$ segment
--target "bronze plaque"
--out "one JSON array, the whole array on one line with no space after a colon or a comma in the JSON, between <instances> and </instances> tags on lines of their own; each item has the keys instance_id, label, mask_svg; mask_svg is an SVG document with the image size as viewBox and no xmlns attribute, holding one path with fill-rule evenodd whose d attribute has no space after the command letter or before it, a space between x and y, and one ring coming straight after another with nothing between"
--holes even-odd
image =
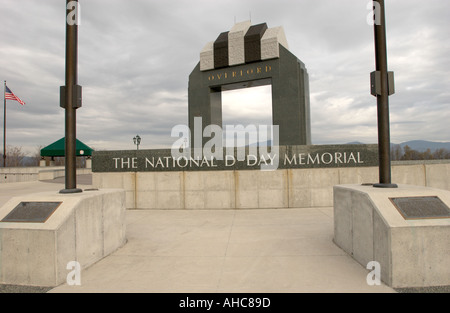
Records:
<instances>
[{"instance_id":1,"label":"bronze plaque","mask_svg":"<svg viewBox=\"0 0 450 313\"><path fill-rule=\"evenodd\" d=\"M399 212L406 220L411 219L429 219L450 218L450 210L448 206L440 199L436 196L431 196L427 197L412 197L390 198L391 202L392 202Z\"/></svg>"},{"instance_id":2,"label":"bronze plaque","mask_svg":"<svg viewBox=\"0 0 450 313\"><path fill-rule=\"evenodd\" d=\"M14 208L1 222L10 223L45 223L56 210L63 202L22 202Z\"/></svg>"}]
</instances>

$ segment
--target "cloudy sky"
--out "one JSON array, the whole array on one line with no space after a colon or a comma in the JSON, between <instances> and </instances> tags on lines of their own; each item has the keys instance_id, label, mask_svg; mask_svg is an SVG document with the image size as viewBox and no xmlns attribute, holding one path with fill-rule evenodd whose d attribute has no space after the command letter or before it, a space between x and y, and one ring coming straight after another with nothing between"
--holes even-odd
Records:
<instances>
[{"instance_id":1,"label":"cloudy sky","mask_svg":"<svg viewBox=\"0 0 450 313\"><path fill-rule=\"evenodd\" d=\"M377 143L376 99L369 93L369 73L375 69L374 59L373 28L367 22L371 0L235 0L217 1L205 0L81 0L81 24L79 28L79 84L83 86L83 106L77 113L77 138L98 150L135 149L132 139L137 133L141 136L143 149L170 147L175 139L170 137L172 127L178 124L187 124L188 104L188 76L199 61L199 53L207 42L215 40L221 32L229 30L235 23L251 19L252 24L267 23L269 27L283 26L291 52L304 62L309 72L310 84L312 135L313 144L330 144L357 141L368 143ZM25 107L10 100L7 104L7 144L21 147L30 154L64 136L64 110L59 107L59 86L64 85L65 33L65 0L2 0L0 12L0 77L16 95L26 102ZM395 71L397 93L390 97L391 123L391 140L395 143L416 139L436 141L449 141L450 99L450 0L386 0L389 71ZM261 90L247 89L242 93L223 93L224 117L230 123L266 123L270 121L271 91L269 87Z\"/></svg>"}]
</instances>

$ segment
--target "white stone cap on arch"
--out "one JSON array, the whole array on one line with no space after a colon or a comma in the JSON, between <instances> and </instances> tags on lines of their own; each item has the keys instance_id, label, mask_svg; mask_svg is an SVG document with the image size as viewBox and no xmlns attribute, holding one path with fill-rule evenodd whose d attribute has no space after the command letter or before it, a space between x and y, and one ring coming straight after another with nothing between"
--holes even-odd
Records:
<instances>
[{"instance_id":1,"label":"white stone cap on arch","mask_svg":"<svg viewBox=\"0 0 450 313\"><path fill-rule=\"evenodd\" d=\"M280 27L271 28L267 29L263 36L261 40L261 59L263 60L275 58L279 58L279 44L283 45L287 49L289 49L287 41L283 27L279 26Z\"/></svg>"},{"instance_id":2,"label":"white stone cap on arch","mask_svg":"<svg viewBox=\"0 0 450 313\"><path fill-rule=\"evenodd\" d=\"M237 23L233 26L228 35L229 59L229 65L231 66L245 63L245 36L247 32L251 26L251 21L250 20Z\"/></svg>"},{"instance_id":3,"label":"white stone cap on arch","mask_svg":"<svg viewBox=\"0 0 450 313\"><path fill-rule=\"evenodd\" d=\"M214 41L212 41L207 43L201 51L200 54L200 70L203 71L210 70L214 69Z\"/></svg>"}]
</instances>

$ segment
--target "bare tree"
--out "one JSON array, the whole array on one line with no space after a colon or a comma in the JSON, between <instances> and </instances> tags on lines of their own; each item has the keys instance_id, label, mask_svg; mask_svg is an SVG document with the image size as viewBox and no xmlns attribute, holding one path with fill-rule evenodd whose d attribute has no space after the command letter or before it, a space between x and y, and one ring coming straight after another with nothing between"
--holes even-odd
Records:
<instances>
[{"instance_id":1,"label":"bare tree","mask_svg":"<svg viewBox=\"0 0 450 313\"><path fill-rule=\"evenodd\" d=\"M442 149L436 149L434 153L433 154L433 158L436 159L449 159L450 157L450 151L444 148L440 148Z\"/></svg>"},{"instance_id":2,"label":"bare tree","mask_svg":"<svg viewBox=\"0 0 450 313\"><path fill-rule=\"evenodd\" d=\"M22 162L26 154L22 151L22 147L8 146L7 145L6 154L6 166L9 167L18 167L22 165Z\"/></svg>"},{"instance_id":3,"label":"bare tree","mask_svg":"<svg viewBox=\"0 0 450 313\"><path fill-rule=\"evenodd\" d=\"M425 160L429 160L433 159L433 155L431 151L432 150L428 148L425 152L421 153L421 155L420 159Z\"/></svg>"},{"instance_id":4,"label":"bare tree","mask_svg":"<svg viewBox=\"0 0 450 313\"><path fill-rule=\"evenodd\" d=\"M398 144L394 144L396 145L392 145L391 150L391 160L400 160L403 154L402 153L402 147Z\"/></svg>"},{"instance_id":5,"label":"bare tree","mask_svg":"<svg viewBox=\"0 0 450 313\"><path fill-rule=\"evenodd\" d=\"M41 151L43 147L42 145L37 145L36 148L36 150L32 157L31 164L29 165L34 166L39 166L39 165L41 158Z\"/></svg>"}]
</instances>

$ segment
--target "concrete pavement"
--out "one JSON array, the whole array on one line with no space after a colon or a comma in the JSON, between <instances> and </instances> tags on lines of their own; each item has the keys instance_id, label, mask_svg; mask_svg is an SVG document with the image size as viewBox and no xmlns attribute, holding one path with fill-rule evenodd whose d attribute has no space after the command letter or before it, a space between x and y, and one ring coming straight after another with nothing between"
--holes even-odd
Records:
<instances>
[{"instance_id":1,"label":"concrete pavement","mask_svg":"<svg viewBox=\"0 0 450 313\"><path fill-rule=\"evenodd\" d=\"M82 273L82 285L78 287L64 285L54 289L50 292L191 292L195 293L272 292L390 292L394 290L383 285L373 287L366 284L367 271L332 243L333 224L331 208L305 209L219 211L127 211L127 233L128 243L122 248Z\"/></svg>"},{"instance_id":2,"label":"concrete pavement","mask_svg":"<svg viewBox=\"0 0 450 313\"><path fill-rule=\"evenodd\" d=\"M127 244L112 254L81 273L81 286L62 285L49 291L54 293L141 292L225 293L246 292L256 293L340 292L396 292L386 285L369 286L366 281L368 271L333 243L333 208L236 210L127 210ZM0 185L0 206L11 197L26 193L33 193L53 190L57 192L65 187L60 183L35 182ZM90 188L89 184L81 185L81 180L78 188Z\"/></svg>"},{"instance_id":3,"label":"concrete pavement","mask_svg":"<svg viewBox=\"0 0 450 313\"><path fill-rule=\"evenodd\" d=\"M39 193L43 192L52 191L59 192L60 190L65 188L64 178L58 178L54 180L40 182L38 181L27 182L11 183L0 184L0 206L2 206L11 198L25 194ZM87 189L85 188L91 188L92 180L91 175L80 175L76 177L79 188Z\"/></svg>"}]
</instances>

